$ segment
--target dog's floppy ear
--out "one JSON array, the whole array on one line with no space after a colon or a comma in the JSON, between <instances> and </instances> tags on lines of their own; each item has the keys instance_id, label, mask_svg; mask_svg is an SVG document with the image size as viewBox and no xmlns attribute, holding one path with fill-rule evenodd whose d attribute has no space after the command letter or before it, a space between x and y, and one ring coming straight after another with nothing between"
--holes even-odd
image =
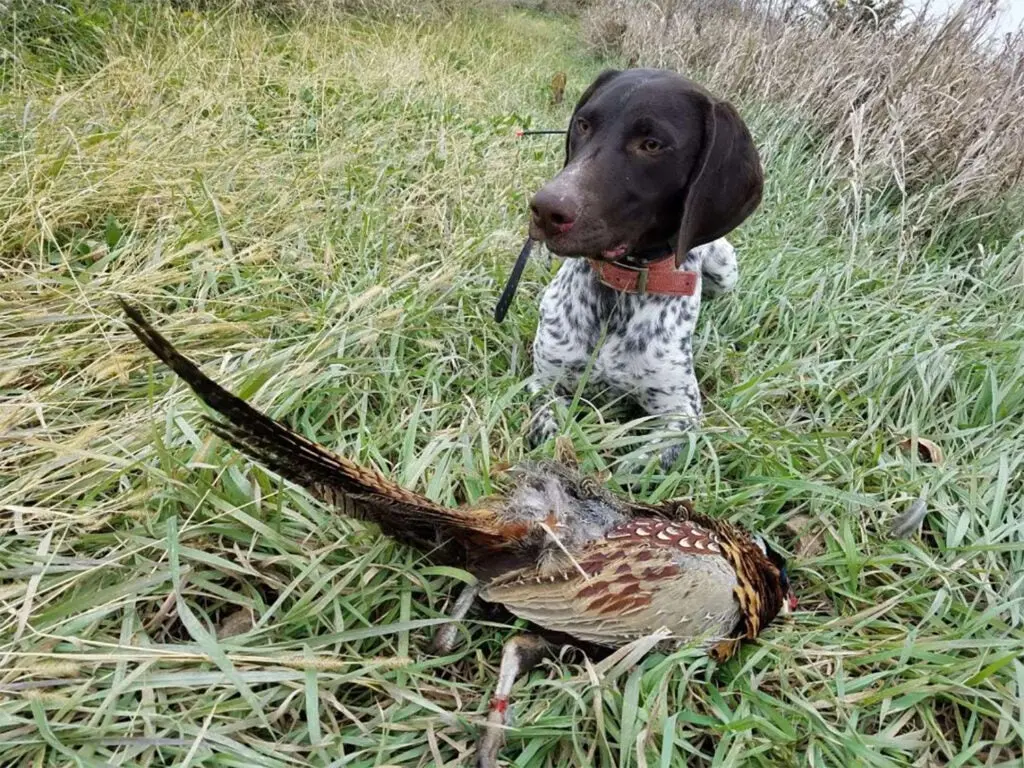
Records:
<instances>
[{"instance_id":1,"label":"dog's floppy ear","mask_svg":"<svg viewBox=\"0 0 1024 768\"><path fill-rule=\"evenodd\" d=\"M565 149L565 155L563 167L568 164L569 157L571 133L572 125L577 113L593 96L598 90L614 78L623 73L620 70L608 69L601 72L581 96L575 106L566 130Z\"/></svg>"},{"instance_id":2,"label":"dog's floppy ear","mask_svg":"<svg viewBox=\"0 0 1024 768\"><path fill-rule=\"evenodd\" d=\"M735 109L728 103L699 95L698 100L703 103L704 121L702 144L691 180L686 190L676 253L677 262L681 262L689 250L723 236L741 224L756 208L762 199L763 173L758 153L748 129Z\"/></svg>"}]
</instances>

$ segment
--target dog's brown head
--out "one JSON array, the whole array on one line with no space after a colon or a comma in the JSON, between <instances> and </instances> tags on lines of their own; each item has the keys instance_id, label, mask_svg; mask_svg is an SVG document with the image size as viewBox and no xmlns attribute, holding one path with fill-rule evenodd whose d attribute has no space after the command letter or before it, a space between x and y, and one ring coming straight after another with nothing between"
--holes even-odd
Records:
<instances>
[{"instance_id":1,"label":"dog's brown head","mask_svg":"<svg viewBox=\"0 0 1024 768\"><path fill-rule=\"evenodd\" d=\"M579 99L569 125L564 169L536 193L531 202L530 236L545 243L557 255L618 260L668 245L681 257L687 250L721 237L739 225L760 203L764 175L751 135L734 108L678 74L662 70L604 71Z\"/></svg>"}]
</instances>

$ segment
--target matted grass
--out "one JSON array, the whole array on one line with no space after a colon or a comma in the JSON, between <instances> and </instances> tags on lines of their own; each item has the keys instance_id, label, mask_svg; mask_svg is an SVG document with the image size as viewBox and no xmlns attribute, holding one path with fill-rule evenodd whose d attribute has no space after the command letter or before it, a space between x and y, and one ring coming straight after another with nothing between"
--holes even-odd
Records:
<instances>
[{"instance_id":1,"label":"matted grass","mask_svg":"<svg viewBox=\"0 0 1024 768\"><path fill-rule=\"evenodd\" d=\"M563 20L511 13L392 23L310 19L285 30L247 17L165 12L114 28L66 74L56 76L43 55L6 62L0 174L0 762L4 765L466 765L508 629L471 620L465 647L436 659L421 650L461 578L333 513L239 457L200 426L198 405L117 321L115 295L133 296L176 343L222 382L307 435L386 470L411 487L447 502L480 496L497 467L520 459L527 402L521 386L546 265L534 262L507 323L497 327L489 316L522 234L526 196L561 164L558 139L512 140L517 125L561 126L571 106L549 107L544 86L558 68L568 71L570 103L602 65L581 55L574 28ZM646 440L581 404L570 433L587 466L640 486L643 499L691 495L703 509L761 530L791 553L802 610L719 669L696 651L649 655L633 668L546 665L520 686L507 756L515 765L1020 765L1024 732L1024 487L1024 312L1021 242L916 246L899 215L823 172L801 125L757 104L746 106L770 179L762 210L735 235L743 272L738 293L705 305L698 354L708 423L673 473L633 477L622 456ZM922 536L889 541L887 525L922 493L930 505ZM934 467L897 447L904 436L924 436L942 445L947 460Z\"/></svg>"}]
</instances>

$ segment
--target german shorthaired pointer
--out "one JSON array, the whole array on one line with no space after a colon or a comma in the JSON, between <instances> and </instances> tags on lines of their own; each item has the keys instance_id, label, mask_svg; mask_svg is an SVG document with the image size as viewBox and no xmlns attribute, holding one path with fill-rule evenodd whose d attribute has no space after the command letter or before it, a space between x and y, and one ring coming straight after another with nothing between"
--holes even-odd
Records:
<instances>
[{"instance_id":1,"label":"german shorthaired pointer","mask_svg":"<svg viewBox=\"0 0 1024 768\"><path fill-rule=\"evenodd\" d=\"M692 340L703 295L713 295L730 290L739 278L735 251L722 237L743 222L759 204L764 180L759 157L749 132L734 108L676 73L659 70L604 71L581 97L572 116L566 140L564 168L532 198L530 236L566 260L543 296L533 350L532 394L552 388L563 401L592 362L589 381L633 397L648 414L665 417L671 429L682 431L697 427L703 410L693 365ZM549 397L534 412L528 428L528 443L536 447L559 430ZM681 451L678 444L663 450L660 461L667 470Z\"/></svg>"}]
</instances>

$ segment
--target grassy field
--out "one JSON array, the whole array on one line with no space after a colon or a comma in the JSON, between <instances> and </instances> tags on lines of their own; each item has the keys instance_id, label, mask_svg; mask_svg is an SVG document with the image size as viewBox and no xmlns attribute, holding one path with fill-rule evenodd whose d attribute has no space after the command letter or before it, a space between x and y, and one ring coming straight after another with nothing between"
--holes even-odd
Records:
<instances>
[{"instance_id":1,"label":"grassy field","mask_svg":"<svg viewBox=\"0 0 1024 768\"><path fill-rule=\"evenodd\" d=\"M568 72L570 103L605 64L585 54L573 21L512 11L390 21L308 18L285 27L251 17L150 9L77 30L5 40L0 101L0 765L465 765L509 628L469 621L469 642L448 658L422 650L462 577L337 516L238 456L200 426L201 409L118 321L115 296L135 297L170 338L226 385L317 440L378 467L434 498L451 503L484 494L496 469L524 457L525 377L538 295L551 274L543 260L533 262L509 321L498 327L489 315L524 231L526 199L562 162L558 139L512 139L517 126L562 126L571 106L549 107L546 84L557 69ZM1024 721L1024 250L1012 226L967 222L922 236L891 202L841 178L820 157L815 135L796 114L751 101L741 104L764 156L768 181L762 209L731 238L741 251L741 289L704 307L697 352L707 423L672 473L634 475L627 458L645 439L580 402L580 420L567 428L585 464L648 500L690 495L703 510L761 530L792 556L801 610L721 668L693 650L648 657L631 669L549 663L520 685L507 757L515 766L1021 766ZM921 534L895 541L886 534L895 517L922 495L929 506ZM935 440L946 457L936 466L899 447L905 437Z\"/></svg>"}]
</instances>

